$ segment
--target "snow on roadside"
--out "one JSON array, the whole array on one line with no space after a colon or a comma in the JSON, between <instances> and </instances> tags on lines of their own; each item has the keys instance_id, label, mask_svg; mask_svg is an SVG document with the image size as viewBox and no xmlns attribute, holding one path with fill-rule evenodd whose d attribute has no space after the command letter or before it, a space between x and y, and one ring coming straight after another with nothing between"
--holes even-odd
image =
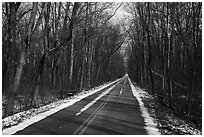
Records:
<instances>
[{"instance_id":1,"label":"snow on roadside","mask_svg":"<svg viewBox=\"0 0 204 137\"><path fill-rule=\"evenodd\" d=\"M128 78L131 88L133 94L136 98L138 100L140 107L141 112L142 110L142 115L145 121L145 126L146 124L145 128L149 136L150 135L159 135L162 133L160 133L158 128L157 130L157 126L154 121L152 117L151 118L148 112L146 107L145 109L144 103L143 103L140 95L138 91L139 90L141 89L136 89L134 85L132 83L129 78Z\"/></svg>"},{"instance_id":2,"label":"snow on roadside","mask_svg":"<svg viewBox=\"0 0 204 137\"><path fill-rule=\"evenodd\" d=\"M79 93L78 94L67 98L63 100L61 100L54 102L42 107L34 109L34 108L31 109L26 111L20 112L11 116L7 117L2 120L2 129L3 129L2 133L5 135L10 135L15 133L20 130L24 129L26 127L43 119L69 106L70 106L86 97L87 97L107 87L115 82L117 82L121 80L122 79L120 79L115 80L115 81L104 84L100 86L87 91L83 91Z\"/></svg>"},{"instance_id":3,"label":"snow on roadside","mask_svg":"<svg viewBox=\"0 0 204 137\"><path fill-rule=\"evenodd\" d=\"M135 87L141 98L143 102L145 107L147 108L150 115L153 119L156 124L157 122L157 127L162 135L202 135L202 131L192 123L188 121L178 117L169 109L165 108L167 107L163 107L158 103L156 103L156 98L151 95L144 89L142 89ZM135 85L134 82L133 84Z\"/></svg>"}]
</instances>

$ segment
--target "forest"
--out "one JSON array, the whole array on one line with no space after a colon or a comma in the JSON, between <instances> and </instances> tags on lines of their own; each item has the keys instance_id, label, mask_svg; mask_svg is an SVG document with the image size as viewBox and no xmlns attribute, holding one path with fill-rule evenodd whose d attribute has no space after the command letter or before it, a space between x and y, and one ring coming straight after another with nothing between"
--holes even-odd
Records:
<instances>
[{"instance_id":1,"label":"forest","mask_svg":"<svg viewBox=\"0 0 204 137\"><path fill-rule=\"evenodd\" d=\"M187 118L197 123L202 123L202 2L134 2L130 3L98 2L2 2L2 85L3 107L2 114L3 118L22 111L32 108L36 108L59 99L64 99L82 91L87 90L102 84L123 77L127 72L130 78L140 87L154 96L160 104L175 112L179 115ZM122 8L130 15L125 17L123 21L111 22L117 11Z\"/></svg>"},{"instance_id":2,"label":"forest","mask_svg":"<svg viewBox=\"0 0 204 137\"><path fill-rule=\"evenodd\" d=\"M130 51L128 63L128 72L130 76L137 84L150 92L157 97L160 103L178 113L180 116L189 118L192 120L200 123L202 120L202 3L133 3L129 8L129 10L133 16L132 23L130 27L130 38L128 51Z\"/></svg>"},{"instance_id":3,"label":"forest","mask_svg":"<svg viewBox=\"0 0 204 137\"><path fill-rule=\"evenodd\" d=\"M94 86L99 85L106 81L110 81L121 77L125 74L123 64L123 59L118 49L120 48L124 41L127 34L119 29L120 25L118 24L113 25L109 21L121 5L122 4L117 5L113 3L99 3L95 2L91 3L86 2L82 3L74 2L75 3L69 2L64 3L60 2L46 2L22 3L19 2L15 3L3 3L2 6L2 61L2 93L6 98L5 108L3 117L10 115L14 113L34 107L38 107L46 102L47 103L53 101L57 98L63 99L64 98L82 90L90 88Z\"/></svg>"}]
</instances>

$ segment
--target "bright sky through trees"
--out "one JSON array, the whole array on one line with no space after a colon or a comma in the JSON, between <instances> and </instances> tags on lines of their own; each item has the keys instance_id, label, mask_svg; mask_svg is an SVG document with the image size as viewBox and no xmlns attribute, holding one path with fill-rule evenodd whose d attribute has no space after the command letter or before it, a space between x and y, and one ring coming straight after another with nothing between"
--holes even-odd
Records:
<instances>
[{"instance_id":1,"label":"bright sky through trees","mask_svg":"<svg viewBox=\"0 0 204 137\"><path fill-rule=\"evenodd\" d=\"M131 17L129 13L125 11L124 7L125 9L125 3L123 3L121 7L117 10L115 14L111 20L111 23L112 21L115 25L116 24L122 21L123 22L127 20L127 19ZM120 3L116 3L116 6L120 5Z\"/></svg>"}]
</instances>

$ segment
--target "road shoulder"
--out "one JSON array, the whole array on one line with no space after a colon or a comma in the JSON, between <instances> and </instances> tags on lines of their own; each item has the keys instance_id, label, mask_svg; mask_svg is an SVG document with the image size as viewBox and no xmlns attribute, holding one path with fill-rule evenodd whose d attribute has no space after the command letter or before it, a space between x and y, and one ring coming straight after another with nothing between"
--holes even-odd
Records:
<instances>
[{"instance_id":1,"label":"road shoulder","mask_svg":"<svg viewBox=\"0 0 204 137\"><path fill-rule=\"evenodd\" d=\"M149 115L153 118L155 123L157 124L157 128L158 128L161 135L202 135L202 130L201 130L194 125L194 124L190 122L180 118L175 115L171 110L166 107L162 106L155 100L158 100L147 92L147 91L140 89L138 92L143 102L145 107L147 108ZM132 84L135 85L135 83Z\"/></svg>"},{"instance_id":2,"label":"road shoulder","mask_svg":"<svg viewBox=\"0 0 204 137\"><path fill-rule=\"evenodd\" d=\"M140 109L142 113L142 115L145 121L145 126L146 124L145 128L148 134L151 135L158 135L162 134L160 133L158 127L157 129L157 124L155 123L153 118L151 117L150 116L146 107L145 107L143 102L138 91L139 90L141 89L137 88L137 90L134 85L132 83L130 79L128 78L131 88L133 94L138 101L140 106Z\"/></svg>"}]
</instances>

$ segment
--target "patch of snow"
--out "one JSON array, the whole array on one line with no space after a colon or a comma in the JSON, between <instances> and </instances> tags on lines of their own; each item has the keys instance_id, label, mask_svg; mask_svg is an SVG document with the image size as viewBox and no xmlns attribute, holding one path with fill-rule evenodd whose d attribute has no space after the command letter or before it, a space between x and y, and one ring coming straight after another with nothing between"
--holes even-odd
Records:
<instances>
[{"instance_id":1,"label":"patch of snow","mask_svg":"<svg viewBox=\"0 0 204 137\"><path fill-rule=\"evenodd\" d=\"M27 111L21 112L11 116L7 117L2 120L2 124L8 125L6 124L8 124L12 126L3 130L2 133L4 135L11 135L17 132L18 131L22 130L28 126L41 120L63 109L70 106L83 99L109 86L115 82L117 82L121 80L121 78L107 84L102 85L104 86L99 86L98 88L94 88L88 91L83 91L80 93L64 100L62 100L52 103L51 104L52 109L51 110L47 109L50 107L50 104L36 110L37 109L31 109ZM31 113L31 116L28 118L30 119L23 117L26 118L21 121L19 120L21 117L21 116L26 114L27 113ZM32 116L32 114L34 111L34 116ZM41 109L40 110L40 111L37 110ZM18 122L20 121L21 123ZM38 114L35 114L36 113Z\"/></svg>"},{"instance_id":2,"label":"patch of snow","mask_svg":"<svg viewBox=\"0 0 204 137\"><path fill-rule=\"evenodd\" d=\"M128 78L131 88L133 95L135 96L139 103L140 109L142 111L142 115L146 123L144 124L146 125L145 128L148 134L151 135L160 135L159 129L156 128L157 125L154 123L153 118L151 118L147 110L147 108L145 108L144 103L143 103L141 98L140 95L137 90L139 90L138 88L136 91L136 89L132 83L129 78Z\"/></svg>"}]
</instances>

